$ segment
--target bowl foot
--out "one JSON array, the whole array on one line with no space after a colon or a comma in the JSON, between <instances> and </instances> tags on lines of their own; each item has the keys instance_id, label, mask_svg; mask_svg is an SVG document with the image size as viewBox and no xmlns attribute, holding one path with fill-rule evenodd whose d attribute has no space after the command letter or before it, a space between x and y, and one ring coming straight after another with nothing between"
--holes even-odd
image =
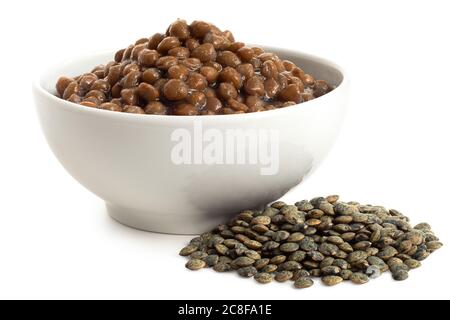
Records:
<instances>
[{"instance_id":1,"label":"bowl foot","mask_svg":"<svg viewBox=\"0 0 450 320\"><path fill-rule=\"evenodd\" d=\"M197 235L209 230L216 225L216 221L203 221L206 219L196 219L192 216L177 216L170 214L158 213L142 210L127 208L108 203L106 203L106 206L108 213L113 219L122 224L132 228L144 231L170 234L185 235Z\"/></svg>"}]
</instances>

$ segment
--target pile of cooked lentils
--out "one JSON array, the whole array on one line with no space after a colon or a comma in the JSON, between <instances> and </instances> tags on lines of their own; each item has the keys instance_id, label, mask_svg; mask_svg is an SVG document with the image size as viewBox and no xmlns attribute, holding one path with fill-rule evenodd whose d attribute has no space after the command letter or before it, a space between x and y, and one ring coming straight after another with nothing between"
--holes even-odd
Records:
<instances>
[{"instance_id":1,"label":"pile of cooked lentils","mask_svg":"<svg viewBox=\"0 0 450 320\"><path fill-rule=\"evenodd\" d=\"M57 80L56 89L59 97L83 106L112 111L141 114L170 115L213 115L236 114L265 111L294 105L317 98L331 91L333 87L324 80L317 80L294 63L281 58L274 53L266 52L261 48L247 46L242 42L235 41L233 34L229 30L223 31L211 23L196 20L190 24L183 20L177 20L171 24L165 33L157 33L148 38L142 38L126 48L117 51L113 61L94 67L92 71L75 77L62 76Z\"/></svg>"}]
</instances>

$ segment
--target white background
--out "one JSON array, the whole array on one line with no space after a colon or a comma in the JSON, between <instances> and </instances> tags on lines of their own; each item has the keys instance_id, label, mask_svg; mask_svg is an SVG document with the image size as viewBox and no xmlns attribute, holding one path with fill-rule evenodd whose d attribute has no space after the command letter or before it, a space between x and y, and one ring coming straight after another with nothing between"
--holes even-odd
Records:
<instances>
[{"instance_id":1,"label":"white background","mask_svg":"<svg viewBox=\"0 0 450 320\"><path fill-rule=\"evenodd\" d=\"M450 71L448 38L450 8L447 1L266 1L161 1L160 5L152 1L41 1L2 1L0 5L0 89L1 95L0 126L1 151L0 174L0 298L177 298L181 299L232 298L303 299L328 298L449 298L449 238L450 128L449 77ZM101 201L75 182L64 170L51 153L40 131L31 96L31 82L38 68L75 54L124 47L138 38L162 31L178 17L190 20L201 19L213 22L222 28L232 30L238 40L290 48L320 55L336 61L347 69L352 85L349 114L341 135L330 156L309 180L285 197L287 201L338 193L347 201L354 200L396 208L409 215L414 223L429 221L446 246L423 263L423 268L410 272L410 280L395 283L388 274L359 288L349 283L327 289L319 284L307 290L294 290L287 284L258 285L252 280L239 279L235 274L217 274L209 269L194 273L184 269L185 260L176 254L190 237L154 234L136 231L120 225L108 217Z\"/></svg>"}]
</instances>

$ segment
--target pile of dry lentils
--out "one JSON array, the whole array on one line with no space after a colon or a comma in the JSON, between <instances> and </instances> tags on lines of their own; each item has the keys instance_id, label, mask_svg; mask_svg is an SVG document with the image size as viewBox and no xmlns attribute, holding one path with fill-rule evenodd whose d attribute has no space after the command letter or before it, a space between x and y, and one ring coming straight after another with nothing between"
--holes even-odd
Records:
<instances>
[{"instance_id":1,"label":"pile of dry lentils","mask_svg":"<svg viewBox=\"0 0 450 320\"><path fill-rule=\"evenodd\" d=\"M57 95L64 99L84 106L106 110L130 113L166 115L201 115L234 114L264 111L293 105L322 96L333 89L327 82L315 79L292 62L282 59L273 53L266 52L260 48L247 46L241 42L237 42L230 31L222 31L211 23L196 20L189 25L183 20L178 20L171 24L165 33L157 33L148 38L142 38L126 48L118 51L115 55L114 61L95 67L92 71L73 78L64 76L59 78L56 85Z\"/></svg>"},{"instance_id":2,"label":"pile of dry lentils","mask_svg":"<svg viewBox=\"0 0 450 320\"><path fill-rule=\"evenodd\" d=\"M327 196L298 202L293 205L288 205L282 202L276 202L261 211L247 210L240 213L226 225L219 225L213 230L191 240L189 245L181 250L180 255L189 257L186 267L191 270L197 270L207 267L211 267L218 272L236 271L242 277L253 277L257 281L264 284L275 280L279 282L293 281L296 288L307 288L314 284L313 277L320 277L323 283L329 286L333 286L347 280L357 284L363 284L389 270L395 280L404 280L408 278L408 271L420 267L423 260L443 245L432 231L429 224L421 223L413 227L409 224L409 219L396 210L388 210L382 206L362 205L356 202L340 202L338 196Z\"/></svg>"}]
</instances>

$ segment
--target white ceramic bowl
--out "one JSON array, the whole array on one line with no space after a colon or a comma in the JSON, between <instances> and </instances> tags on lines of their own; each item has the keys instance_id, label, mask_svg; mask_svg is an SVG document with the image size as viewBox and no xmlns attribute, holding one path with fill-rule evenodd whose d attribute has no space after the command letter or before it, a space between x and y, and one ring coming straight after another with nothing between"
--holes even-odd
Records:
<instances>
[{"instance_id":1,"label":"white ceramic bowl","mask_svg":"<svg viewBox=\"0 0 450 320\"><path fill-rule=\"evenodd\" d=\"M290 50L265 47L267 51L274 52L283 58L293 61L318 79L323 79L336 86L335 90L317 99L298 105L270 111L237 115L205 116L165 116L118 113L85 107L68 102L56 97L54 88L57 78L61 75L73 76L86 72L96 65L112 60L113 52L90 55L51 67L34 83L33 90L39 118L45 136L52 150L61 163L76 180L105 201L110 215L119 222L138 229L167 233L194 234L206 231L223 222L242 209L256 208L279 198L306 178L322 161L337 137L344 115L348 85L348 81L342 69L333 63L318 57ZM194 135L194 123L200 124L204 131L213 128L223 133L230 129L275 130L279 135L279 171L274 175L261 175L261 164L174 164L171 155L175 142L170 139L175 129L184 128Z\"/></svg>"}]
</instances>

